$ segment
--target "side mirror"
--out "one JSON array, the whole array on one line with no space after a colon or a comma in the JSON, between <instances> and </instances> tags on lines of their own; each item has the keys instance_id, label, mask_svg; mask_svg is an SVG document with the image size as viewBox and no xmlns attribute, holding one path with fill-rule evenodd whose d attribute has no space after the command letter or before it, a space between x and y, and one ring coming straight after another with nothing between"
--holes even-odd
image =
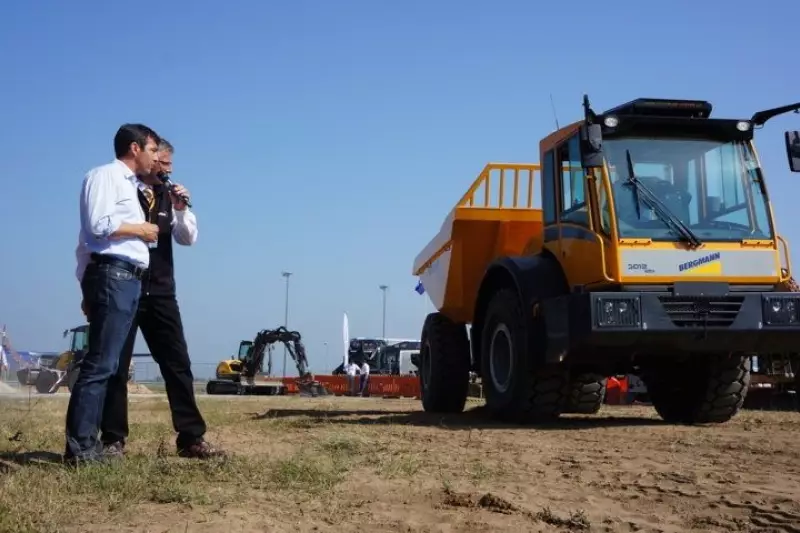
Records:
<instances>
[{"instance_id":1,"label":"side mirror","mask_svg":"<svg viewBox=\"0 0 800 533\"><path fill-rule=\"evenodd\" d=\"M793 172L800 172L800 131L787 131L785 134L785 139L787 155L790 169Z\"/></svg>"},{"instance_id":2,"label":"side mirror","mask_svg":"<svg viewBox=\"0 0 800 533\"><path fill-rule=\"evenodd\" d=\"M598 167L603 166L602 133L602 128L600 124L591 124L582 128L582 147L581 151L582 157L582 166L587 167Z\"/></svg>"}]
</instances>

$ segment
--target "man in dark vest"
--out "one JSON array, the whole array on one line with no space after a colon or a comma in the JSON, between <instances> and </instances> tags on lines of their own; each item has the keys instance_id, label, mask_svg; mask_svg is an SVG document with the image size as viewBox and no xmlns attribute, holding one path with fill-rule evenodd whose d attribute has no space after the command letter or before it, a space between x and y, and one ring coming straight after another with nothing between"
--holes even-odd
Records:
<instances>
[{"instance_id":1,"label":"man in dark vest","mask_svg":"<svg viewBox=\"0 0 800 533\"><path fill-rule=\"evenodd\" d=\"M225 454L204 440L206 425L196 403L191 365L176 296L173 254L173 238L179 245L192 246L197 238L196 216L190 211L182 197L188 197L188 191L178 184L170 192L158 176L171 173L174 147L162 138L153 172L139 177L139 199L148 221L159 226L158 242L150 246L150 266L143 279L138 311L120 359L117 373L109 383L101 425L101 439L106 455L122 457L129 432L127 390L128 373L137 331L140 328L153 358L159 366L166 388L174 428L177 433L176 446L181 457L208 458Z\"/></svg>"}]
</instances>

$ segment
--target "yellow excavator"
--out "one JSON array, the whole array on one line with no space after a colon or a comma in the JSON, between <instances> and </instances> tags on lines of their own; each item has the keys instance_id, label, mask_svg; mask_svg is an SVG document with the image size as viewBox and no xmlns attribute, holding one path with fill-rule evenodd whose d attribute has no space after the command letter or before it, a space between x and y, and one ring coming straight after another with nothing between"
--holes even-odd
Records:
<instances>
[{"instance_id":1,"label":"yellow excavator","mask_svg":"<svg viewBox=\"0 0 800 533\"><path fill-rule=\"evenodd\" d=\"M294 385L302 395L318 396L330 394L328 390L318 381L308 369L308 363L304 346L299 332L281 326L275 329L266 329L258 332L253 341L241 341L238 358L220 362L217 369L217 379L208 381L206 388L207 394L263 394L270 395L287 393L287 385L283 379L272 377L272 346L278 343L284 344L288 354L297 365L298 377L293 379Z\"/></svg>"},{"instance_id":2,"label":"yellow excavator","mask_svg":"<svg viewBox=\"0 0 800 533\"><path fill-rule=\"evenodd\" d=\"M238 353L235 358L223 360L218 363L216 370L216 378L219 380L237 381L241 375L243 362L252 346L253 346L253 341L247 340L242 340L240 343Z\"/></svg>"}]
</instances>

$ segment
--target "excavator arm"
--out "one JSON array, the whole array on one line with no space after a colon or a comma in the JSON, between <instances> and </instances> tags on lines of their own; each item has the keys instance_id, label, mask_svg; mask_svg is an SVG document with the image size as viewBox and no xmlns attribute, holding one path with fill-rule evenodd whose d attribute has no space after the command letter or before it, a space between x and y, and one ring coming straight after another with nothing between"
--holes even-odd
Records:
<instances>
[{"instance_id":1,"label":"excavator arm","mask_svg":"<svg viewBox=\"0 0 800 533\"><path fill-rule=\"evenodd\" d=\"M243 362L243 377L252 378L262 367L265 355L275 343L282 343L287 349L297 367L299 378L304 379L309 377L307 356L300 333L296 331L291 331L281 326L273 330L262 330L258 332L254 340L253 344ZM271 373L271 367L268 372Z\"/></svg>"},{"instance_id":2,"label":"excavator arm","mask_svg":"<svg viewBox=\"0 0 800 533\"><path fill-rule=\"evenodd\" d=\"M295 363L298 371L298 377L294 380L301 393L313 396L327 395L331 393L321 383L314 379L313 375L309 372L306 351L299 332L289 330L282 325L276 329L270 330L262 330L258 332L251 347L243 360L241 377L243 382L251 382L262 367L265 357L272 349L273 345L280 343L284 345ZM271 356L269 362L268 374L271 374Z\"/></svg>"}]
</instances>

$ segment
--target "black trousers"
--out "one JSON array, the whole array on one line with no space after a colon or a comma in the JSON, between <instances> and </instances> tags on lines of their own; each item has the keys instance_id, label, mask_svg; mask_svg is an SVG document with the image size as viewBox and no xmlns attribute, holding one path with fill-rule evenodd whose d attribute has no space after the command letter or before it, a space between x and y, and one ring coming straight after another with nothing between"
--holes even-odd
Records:
<instances>
[{"instance_id":1,"label":"black trousers","mask_svg":"<svg viewBox=\"0 0 800 533\"><path fill-rule=\"evenodd\" d=\"M181 448L201 440L206 431L206 424L197 406L190 360L177 301L174 296L163 296L143 295L139 303L138 311L120 358L118 369L109 382L105 400L101 425L101 439L103 443L124 442L129 434L127 385L130 362L132 358L137 329L140 328L152 356L159 367L164 380L174 428L177 433L176 445Z\"/></svg>"}]
</instances>

